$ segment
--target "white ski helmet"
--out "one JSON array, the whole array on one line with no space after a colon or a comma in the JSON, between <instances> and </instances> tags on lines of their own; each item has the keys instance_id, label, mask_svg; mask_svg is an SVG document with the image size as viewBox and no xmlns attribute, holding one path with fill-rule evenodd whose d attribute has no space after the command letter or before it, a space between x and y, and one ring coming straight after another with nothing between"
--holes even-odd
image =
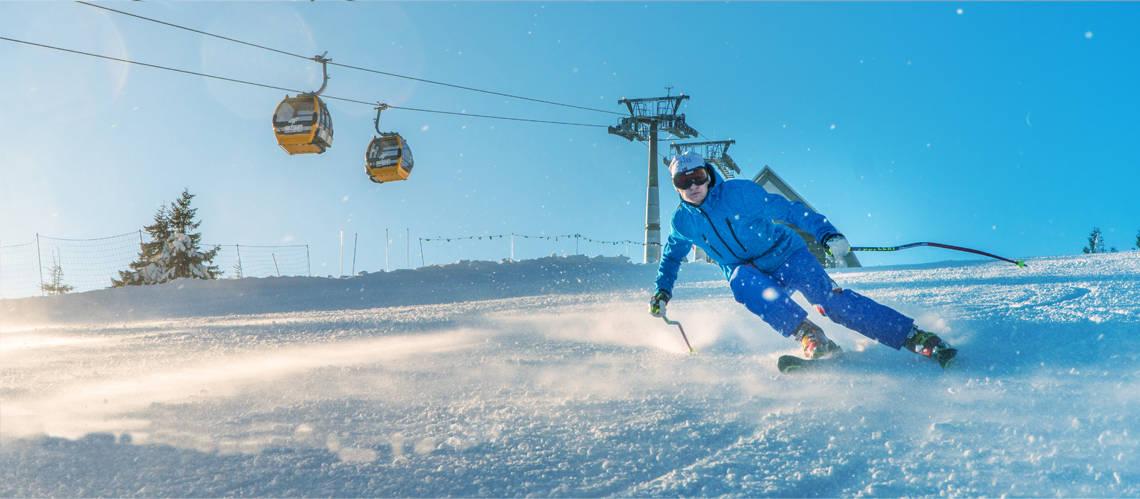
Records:
<instances>
[{"instance_id":1,"label":"white ski helmet","mask_svg":"<svg viewBox=\"0 0 1140 499\"><path fill-rule=\"evenodd\" d=\"M669 166L670 176L675 176L678 174L705 167L706 163L705 158L700 154L693 151L686 151L681 154L674 156Z\"/></svg>"}]
</instances>

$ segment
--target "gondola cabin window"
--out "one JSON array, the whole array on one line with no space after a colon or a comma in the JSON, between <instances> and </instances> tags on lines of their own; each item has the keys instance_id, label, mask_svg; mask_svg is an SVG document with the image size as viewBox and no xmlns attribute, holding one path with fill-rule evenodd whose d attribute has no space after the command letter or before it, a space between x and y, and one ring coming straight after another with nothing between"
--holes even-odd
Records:
<instances>
[{"instance_id":1,"label":"gondola cabin window","mask_svg":"<svg viewBox=\"0 0 1140 499\"><path fill-rule=\"evenodd\" d=\"M282 103L279 107L274 120L280 129L281 133L304 133L310 130L314 122L315 113L312 100L301 100L303 101L288 102Z\"/></svg>"},{"instance_id":2,"label":"gondola cabin window","mask_svg":"<svg viewBox=\"0 0 1140 499\"><path fill-rule=\"evenodd\" d=\"M406 141L402 141L402 152L403 162L402 166L408 173L412 170L414 163L411 150Z\"/></svg>"}]
</instances>

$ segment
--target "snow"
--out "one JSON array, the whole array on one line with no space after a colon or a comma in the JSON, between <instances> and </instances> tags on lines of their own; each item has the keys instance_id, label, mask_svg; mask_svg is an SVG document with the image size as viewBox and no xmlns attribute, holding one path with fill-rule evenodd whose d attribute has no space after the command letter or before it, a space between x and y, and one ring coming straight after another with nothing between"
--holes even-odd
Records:
<instances>
[{"instance_id":1,"label":"snow","mask_svg":"<svg viewBox=\"0 0 1140 499\"><path fill-rule=\"evenodd\" d=\"M1140 484L1137 414L1140 407L1140 254L1130 253L1032 259L1024 270L1005 263L976 262L833 271L836 281L911 315L963 351L955 369L943 373L934 363L880 346L810 313L850 354L836 368L793 377L775 371L775 357L796 348L735 303L716 266L686 264L668 311L681 321L699 353L689 356L676 329L648 316L646 308L655 268L612 259L556 258L510 263L473 262L341 279L279 278L206 281L182 280L156 286L0 301L0 496L707 496L898 496L902 495L1139 496Z\"/></svg>"}]
</instances>

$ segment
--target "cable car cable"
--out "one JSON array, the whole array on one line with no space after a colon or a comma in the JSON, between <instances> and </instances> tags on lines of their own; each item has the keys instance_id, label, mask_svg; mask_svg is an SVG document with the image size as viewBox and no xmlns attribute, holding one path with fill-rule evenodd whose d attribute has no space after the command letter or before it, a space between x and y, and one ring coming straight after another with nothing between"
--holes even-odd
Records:
<instances>
[{"instance_id":1,"label":"cable car cable","mask_svg":"<svg viewBox=\"0 0 1140 499\"><path fill-rule=\"evenodd\" d=\"M445 83L426 79L408 76L340 63L330 62L330 65L351 69L412 80L420 82L433 84L471 91L540 103L577 109L593 111L621 116L625 116L626 113L615 112L601 109L562 103L546 100L515 95L501 92L486 90L454 84Z\"/></svg>"},{"instance_id":2,"label":"cable car cable","mask_svg":"<svg viewBox=\"0 0 1140 499\"><path fill-rule=\"evenodd\" d=\"M330 65L425 83L499 96L552 105L623 116L626 114L602 109L576 105L500 92L421 78L330 61ZM107 7L80 0L76 0L76 3L176 28L228 41L303 59L312 60L312 57L286 51L192 28Z\"/></svg>"},{"instance_id":3,"label":"cable car cable","mask_svg":"<svg viewBox=\"0 0 1140 499\"><path fill-rule=\"evenodd\" d=\"M208 78L300 94L305 92L301 90L198 72L137 61L33 42L0 36L0 40L7 41L97 58L126 63ZM469 113L390 105L390 109L478 118L572 126L607 128L607 125L512 117ZM328 95L321 95L325 99L374 106L376 101L367 101Z\"/></svg>"}]
</instances>

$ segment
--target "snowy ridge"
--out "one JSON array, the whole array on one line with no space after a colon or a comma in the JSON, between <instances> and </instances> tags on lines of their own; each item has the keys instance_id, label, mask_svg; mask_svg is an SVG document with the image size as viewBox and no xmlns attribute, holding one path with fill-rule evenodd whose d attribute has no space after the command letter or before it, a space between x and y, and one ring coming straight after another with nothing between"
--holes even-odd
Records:
<instances>
[{"instance_id":1,"label":"snowy ridge","mask_svg":"<svg viewBox=\"0 0 1140 499\"><path fill-rule=\"evenodd\" d=\"M207 281L183 279L159 285L110 289L58 296L0 300L0 322L74 321L95 320L136 320L156 318L320 310L336 310L445 303L557 293L578 293L602 290L652 287L656 266L630 264L626 258L570 256L545 258L515 262L464 261L456 264L431 266L413 270L367 273L352 278L284 277L229 279ZM712 265L689 265L691 277L711 278L721 274Z\"/></svg>"},{"instance_id":2,"label":"snowy ridge","mask_svg":"<svg viewBox=\"0 0 1140 499\"><path fill-rule=\"evenodd\" d=\"M654 268L606 260L560 260L506 264L480 263L346 279L273 279L174 283L147 290L112 290L69 296L0 302L0 496L314 496L688 496L1004 495L1140 496L1140 449L1136 438L1140 388L1140 254L1120 254L1032 259L1025 270L999 263L961 263L833 272L838 282L906 312L963 349L956 369L944 373L928 361L876 345L815 315L850 355L835 369L792 378L775 372L774 357L796 349L735 303L715 266L686 265L669 311L683 323L700 354L688 357L675 329L647 316L645 304Z\"/></svg>"}]
</instances>

